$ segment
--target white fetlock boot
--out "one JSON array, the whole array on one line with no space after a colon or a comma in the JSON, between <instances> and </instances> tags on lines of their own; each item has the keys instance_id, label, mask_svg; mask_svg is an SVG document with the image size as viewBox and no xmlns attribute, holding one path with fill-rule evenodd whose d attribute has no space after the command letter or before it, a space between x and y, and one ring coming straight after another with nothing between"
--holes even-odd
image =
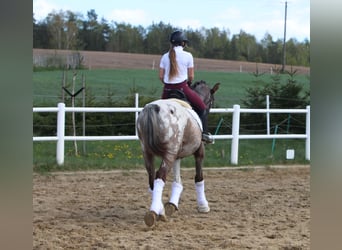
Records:
<instances>
[{"instance_id":1,"label":"white fetlock boot","mask_svg":"<svg viewBox=\"0 0 342 250\"><path fill-rule=\"evenodd\" d=\"M151 205L150 210L151 211L155 212L157 215L165 215L164 208L162 201L162 194L165 183L164 182L162 179L157 179L155 180L154 181L154 187L152 193L152 201Z\"/></svg>"},{"instance_id":2,"label":"white fetlock boot","mask_svg":"<svg viewBox=\"0 0 342 250\"><path fill-rule=\"evenodd\" d=\"M167 216L171 216L177 209L178 211L178 207L180 196L183 190L183 187L181 183L178 183L174 181L172 184L171 196L169 202L165 204L165 211Z\"/></svg>"},{"instance_id":3,"label":"white fetlock boot","mask_svg":"<svg viewBox=\"0 0 342 250\"><path fill-rule=\"evenodd\" d=\"M207 199L206 200L204 189L204 180L200 181L202 182L196 182L195 184L197 196L197 198L198 212L202 213L206 213L210 211L210 210Z\"/></svg>"},{"instance_id":4,"label":"white fetlock boot","mask_svg":"<svg viewBox=\"0 0 342 250\"><path fill-rule=\"evenodd\" d=\"M173 203L171 204L175 205L175 206L178 211L178 207L180 196L183 190L183 188L182 184L175 182L173 182L172 185L171 197L170 198L169 203Z\"/></svg>"},{"instance_id":5,"label":"white fetlock boot","mask_svg":"<svg viewBox=\"0 0 342 250\"><path fill-rule=\"evenodd\" d=\"M162 201L162 194L165 183L162 179L158 179L154 180L154 187L151 193L152 197L151 208L150 206L150 211L145 214L144 220L146 225L150 227L154 226L157 220L161 220L166 221L166 219L164 207Z\"/></svg>"}]
</instances>

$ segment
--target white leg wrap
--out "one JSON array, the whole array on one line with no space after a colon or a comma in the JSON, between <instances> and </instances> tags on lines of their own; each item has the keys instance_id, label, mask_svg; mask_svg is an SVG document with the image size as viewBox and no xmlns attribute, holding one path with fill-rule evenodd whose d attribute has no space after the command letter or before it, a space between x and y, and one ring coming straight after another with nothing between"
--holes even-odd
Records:
<instances>
[{"instance_id":1,"label":"white leg wrap","mask_svg":"<svg viewBox=\"0 0 342 250\"><path fill-rule=\"evenodd\" d=\"M198 208L199 212L209 212L210 210L209 205L208 207L208 202L205 195L204 188L204 180L203 180L200 182L195 183L196 190L197 196L197 200Z\"/></svg>"},{"instance_id":2,"label":"white leg wrap","mask_svg":"<svg viewBox=\"0 0 342 250\"><path fill-rule=\"evenodd\" d=\"M154 186L152 194L152 203L150 209L150 211L154 211L157 215L164 215L164 207L162 201L162 194L165 183L164 182L162 179L158 179L154 180Z\"/></svg>"},{"instance_id":3,"label":"white leg wrap","mask_svg":"<svg viewBox=\"0 0 342 250\"><path fill-rule=\"evenodd\" d=\"M169 202L173 204L178 208L178 207L180 196L183 190L183 188L182 184L175 182L172 183L172 187L171 196Z\"/></svg>"}]
</instances>

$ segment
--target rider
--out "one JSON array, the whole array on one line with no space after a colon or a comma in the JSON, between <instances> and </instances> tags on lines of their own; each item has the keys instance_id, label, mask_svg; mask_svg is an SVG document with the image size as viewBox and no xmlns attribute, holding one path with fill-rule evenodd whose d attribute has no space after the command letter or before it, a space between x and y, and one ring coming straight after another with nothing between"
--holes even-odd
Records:
<instances>
[{"instance_id":1,"label":"rider","mask_svg":"<svg viewBox=\"0 0 342 250\"><path fill-rule=\"evenodd\" d=\"M185 95L188 100L201 119L203 128L202 140L208 143L213 143L212 135L208 131L208 111L205 104L198 94L190 88L191 83L194 78L194 62L192 54L183 50L189 41L181 31L174 31L170 37L170 43L171 43L169 51L161 57L159 73L159 77L164 86L162 95L162 99L168 98L168 92L174 89L181 90Z\"/></svg>"}]
</instances>

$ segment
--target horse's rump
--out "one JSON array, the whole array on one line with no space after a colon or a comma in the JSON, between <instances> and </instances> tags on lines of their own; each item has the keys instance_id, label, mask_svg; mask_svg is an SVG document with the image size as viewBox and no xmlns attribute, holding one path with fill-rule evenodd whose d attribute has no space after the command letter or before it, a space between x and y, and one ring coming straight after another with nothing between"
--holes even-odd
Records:
<instances>
[{"instance_id":1,"label":"horse's rump","mask_svg":"<svg viewBox=\"0 0 342 250\"><path fill-rule=\"evenodd\" d=\"M197 116L194 111L181 105L178 101L167 99L163 99L148 103L140 114L137 121L138 134L144 147L145 151L155 154L159 156L172 155L177 156L178 154L187 155L197 148L198 148L201 142L201 130L202 130L200 122L195 116Z\"/></svg>"}]
</instances>

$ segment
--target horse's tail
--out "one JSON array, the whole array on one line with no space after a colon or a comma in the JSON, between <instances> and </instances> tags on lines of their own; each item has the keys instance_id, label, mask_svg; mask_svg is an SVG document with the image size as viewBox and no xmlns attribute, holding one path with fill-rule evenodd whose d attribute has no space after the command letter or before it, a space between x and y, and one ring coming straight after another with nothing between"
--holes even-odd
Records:
<instances>
[{"instance_id":1,"label":"horse's tail","mask_svg":"<svg viewBox=\"0 0 342 250\"><path fill-rule=\"evenodd\" d=\"M143 113L139 117L139 121L140 137L143 137L144 142L150 151L157 155L161 156L165 154L166 148L166 143L161 140L162 138L160 125L163 123L159 115L160 107L156 104L149 104L143 109Z\"/></svg>"}]
</instances>

